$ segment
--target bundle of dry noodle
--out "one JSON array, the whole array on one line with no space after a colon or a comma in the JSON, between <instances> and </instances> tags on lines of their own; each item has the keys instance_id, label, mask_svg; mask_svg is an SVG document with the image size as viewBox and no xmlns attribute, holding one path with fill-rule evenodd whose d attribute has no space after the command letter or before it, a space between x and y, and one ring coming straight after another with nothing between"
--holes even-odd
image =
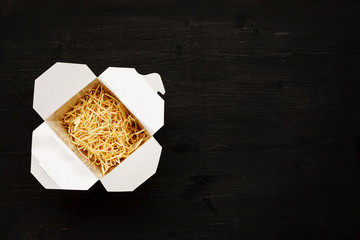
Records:
<instances>
[{"instance_id":1,"label":"bundle of dry noodle","mask_svg":"<svg viewBox=\"0 0 360 240\"><path fill-rule=\"evenodd\" d=\"M64 117L58 121L68 130L70 141L76 145L79 152L94 164L99 165L103 175L117 165L133 152L150 137L148 133L129 112L121 102L108 91L105 88L101 83L95 89L91 90L89 94L79 100L77 104L70 110L66 112Z\"/></svg>"}]
</instances>

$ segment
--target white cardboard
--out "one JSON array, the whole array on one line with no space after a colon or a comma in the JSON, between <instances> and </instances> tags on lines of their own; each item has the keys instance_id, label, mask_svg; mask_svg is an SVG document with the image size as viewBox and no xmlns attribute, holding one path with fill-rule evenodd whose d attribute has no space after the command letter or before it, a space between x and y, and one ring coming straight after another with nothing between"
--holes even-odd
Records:
<instances>
[{"instance_id":1,"label":"white cardboard","mask_svg":"<svg viewBox=\"0 0 360 240\"><path fill-rule=\"evenodd\" d=\"M49 187L49 188L62 189L68 189L87 190L98 180L96 177L82 162L63 142L53 131L45 121L33 132L32 154L36 158L38 167L40 167L51 179L56 184ZM43 185L48 185L49 183L48 179L43 179Z\"/></svg>"},{"instance_id":2,"label":"white cardboard","mask_svg":"<svg viewBox=\"0 0 360 240\"><path fill-rule=\"evenodd\" d=\"M161 78L159 74L155 73L150 73L152 74L145 75L143 76L149 84L153 89L155 92L159 92L163 94L164 96L165 92L165 89Z\"/></svg>"},{"instance_id":3,"label":"white cardboard","mask_svg":"<svg viewBox=\"0 0 360 240\"><path fill-rule=\"evenodd\" d=\"M31 168L31 172L46 189L88 190L100 178L107 191L132 191L140 185L156 172L161 152L161 147L156 140L152 137L114 169L102 178L97 176L64 142L48 123L44 121L33 133ZM102 73L98 79L116 95L119 99L143 125L151 135L164 125L164 101L156 92L166 93L160 75L154 73L146 75L141 75L131 68L115 68L111 67ZM97 78L86 65L82 64L57 63L35 80L34 97L34 108L45 121L53 113L73 97L89 84Z\"/></svg>"},{"instance_id":4,"label":"white cardboard","mask_svg":"<svg viewBox=\"0 0 360 240\"><path fill-rule=\"evenodd\" d=\"M96 78L93 72L84 64L77 64L63 63L57 62L39 77L35 81L33 107L42 118L45 119L88 84Z\"/></svg>"},{"instance_id":5,"label":"white cardboard","mask_svg":"<svg viewBox=\"0 0 360 240\"><path fill-rule=\"evenodd\" d=\"M34 154L31 154L31 172L43 186L44 188L49 189L61 189L49 175L40 167L39 162L39 161Z\"/></svg>"},{"instance_id":6,"label":"white cardboard","mask_svg":"<svg viewBox=\"0 0 360 240\"><path fill-rule=\"evenodd\" d=\"M132 154L128 158L112 171L100 180L108 192L109 191L133 191L156 172L159 161L162 148L156 140L152 137L147 141Z\"/></svg>"},{"instance_id":7,"label":"white cardboard","mask_svg":"<svg viewBox=\"0 0 360 240\"><path fill-rule=\"evenodd\" d=\"M130 112L132 112L147 130L152 135L164 125L164 101L157 93L157 91L165 92L163 87L158 80L159 78L151 76L149 78L152 85L148 82L146 78L138 73L135 69L129 68L121 68L109 67L99 76L99 80L114 93Z\"/></svg>"}]
</instances>

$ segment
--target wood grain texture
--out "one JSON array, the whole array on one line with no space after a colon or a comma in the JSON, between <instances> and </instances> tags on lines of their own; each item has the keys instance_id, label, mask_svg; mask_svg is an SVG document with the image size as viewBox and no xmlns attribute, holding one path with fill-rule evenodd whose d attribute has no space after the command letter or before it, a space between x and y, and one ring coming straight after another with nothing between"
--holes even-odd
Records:
<instances>
[{"instance_id":1,"label":"wood grain texture","mask_svg":"<svg viewBox=\"0 0 360 240\"><path fill-rule=\"evenodd\" d=\"M0 239L222 239L360 239L360 159L359 155L360 117L359 105L360 99L360 46L359 3L355 1L249 1L161 1L146 0L64 1L2 0L0 28L0 112L2 116L0 146ZM161 74L166 90L166 108L165 125L155 136L164 148L157 174L132 193L107 193L99 182L86 192L45 190L29 172L32 130L43 121L32 109L34 79L57 61L85 63L98 75L109 66L135 67L142 74L157 72Z\"/></svg>"}]
</instances>

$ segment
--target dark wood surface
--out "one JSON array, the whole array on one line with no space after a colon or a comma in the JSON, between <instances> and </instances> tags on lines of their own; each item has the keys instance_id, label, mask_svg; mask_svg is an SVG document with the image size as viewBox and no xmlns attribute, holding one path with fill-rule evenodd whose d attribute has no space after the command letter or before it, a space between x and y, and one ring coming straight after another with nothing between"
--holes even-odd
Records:
<instances>
[{"instance_id":1,"label":"dark wood surface","mask_svg":"<svg viewBox=\"0 0 360 240\"><path fill-rule=\"evenodd\" d=\"M164 1L139 0L135 1L66 1L2 0L0 30L0 99L1 103L0 176L0 239L262 239L360 239L360 108L360 52L359 1L349 1ZM161 74L166 88L166 108L165 125L155 136L164 148L157 173L133 193L107 193L99 182L88 191L67 191L45 190L30 173L31 133L43 121L32 108L34 80L56 61L86 63L97 75L109 66L135 67L142 74L157 72Z\"/></svg>"}]
</instances>

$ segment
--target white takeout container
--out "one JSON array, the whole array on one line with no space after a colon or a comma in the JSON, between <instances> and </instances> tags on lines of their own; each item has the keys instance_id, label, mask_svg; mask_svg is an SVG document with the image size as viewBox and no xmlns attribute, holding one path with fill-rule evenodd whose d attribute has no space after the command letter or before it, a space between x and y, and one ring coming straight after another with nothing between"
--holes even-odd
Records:
<instances>
[{"instance_id":1,"label":"white takeout container","mask_svg":"<svg viewBox=\"0 0 360 240\"><path fill-rule=\"evenodd\" d=\"M56 63L35 80L33 107L45 121L33 131L32 141L31 172L40 183L47 189L87 190L99 180L107 191L120 192L134 190L156 172L162 148L152 135L164 125L164 101L157 93L166 94L160 75L156 73L141 75L133 68L125 68L109 67L97 78L86 64ZM57 121L59 116L74 104L99 82L103 83L124 105L137 119L152 136L134 152L110 172L103 176L99 168L91 164L89 160L79 153L75 145L70 142L65 128Z\"/></svg>"}]
</instances>

